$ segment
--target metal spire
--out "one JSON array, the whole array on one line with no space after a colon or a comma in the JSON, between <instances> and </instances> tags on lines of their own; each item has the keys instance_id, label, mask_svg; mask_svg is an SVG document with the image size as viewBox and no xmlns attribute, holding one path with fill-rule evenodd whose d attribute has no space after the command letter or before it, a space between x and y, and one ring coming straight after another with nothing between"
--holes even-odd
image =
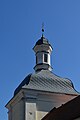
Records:
<instances>
[{"instance_id":1,"label":"metal spire","mask_svg":"<svg viewBox=\"0 0 80 120\"><path fill-rule=\"evenodd\" d=\"M42 38L44 35L44 23L42 23Z\"/></svg>"}]
</instances>

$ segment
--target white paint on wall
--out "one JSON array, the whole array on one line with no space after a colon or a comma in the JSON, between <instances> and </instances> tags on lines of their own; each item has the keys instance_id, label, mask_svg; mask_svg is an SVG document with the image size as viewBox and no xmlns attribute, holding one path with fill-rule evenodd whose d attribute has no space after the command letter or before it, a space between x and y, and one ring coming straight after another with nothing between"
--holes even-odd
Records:
<instances>
[{"instance_id":1,"label":"white paint on wall","mask_svg":"<svg viewBox=\"0 0 80 120\"><path fill-rule=\"evenodd\" d=\"M36 120L36 103L27 103L26 101L25 106L25 120Z\"/></svg>"}]
</instances>

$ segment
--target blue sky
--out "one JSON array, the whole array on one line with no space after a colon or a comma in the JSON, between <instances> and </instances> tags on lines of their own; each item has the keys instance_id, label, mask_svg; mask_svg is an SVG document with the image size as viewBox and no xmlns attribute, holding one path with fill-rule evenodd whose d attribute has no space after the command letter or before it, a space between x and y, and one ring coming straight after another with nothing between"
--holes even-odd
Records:
<instances>
[{"instance_id":1,"label":"blue sky","mask_svg":"<svg viewBox=\"0 0 80 120\"><path fill-rule=\"evenodd\" d=\"M32 49L36 42L41 36L41 26L43 21L45 25L45 32L44 34L46 38L48 38L49 41L53 47L53 52L51 56L51 61L54 73L62 77L68 78L71 79L74 84L75 89L80 92L80 0L28 0L1 0L0 3L0 57L0 82L1 80L0 89L0 111L1 109L0 115L0 119L3 120L8 120L7 114L7 110L4 106L12 97L15 89L25 77L27 75L30 73L34 72L33 68L35 65L35 55Z\"/></svg>"}]
</instances>

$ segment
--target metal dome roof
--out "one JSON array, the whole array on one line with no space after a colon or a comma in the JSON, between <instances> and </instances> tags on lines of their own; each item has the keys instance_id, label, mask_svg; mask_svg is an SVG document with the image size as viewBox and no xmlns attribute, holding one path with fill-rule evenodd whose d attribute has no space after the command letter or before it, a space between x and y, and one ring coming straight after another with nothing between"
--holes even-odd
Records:
<instances>
[{"instance_id":1,"label":"metal dome roof","mask_svg":"<svg viewBox=\"0 0 80 120\"><path fill-rule=\"evenodd\" d=\"M43 36L36 42L36 46L37 45L45 44L50 45L48 41L48 39L47 39Z\"/></svg>"},{"instance_id":2,"label":"metal dome roof","mask_svg":"<svg viewBox=\"0 0 80 120\"><path fill-rule=\"evenodd\" d=\"M72 83L69 79L63 78L60 77L54 74L48 70L40 70L42 71L33 74L29 74L22 82L16 89L14 93L15 96L21 89L29 89L42 91L49 92L58 93L65 94L76 95L80 94L74 89L74 87Z\"/></svg>"}]
</instances>

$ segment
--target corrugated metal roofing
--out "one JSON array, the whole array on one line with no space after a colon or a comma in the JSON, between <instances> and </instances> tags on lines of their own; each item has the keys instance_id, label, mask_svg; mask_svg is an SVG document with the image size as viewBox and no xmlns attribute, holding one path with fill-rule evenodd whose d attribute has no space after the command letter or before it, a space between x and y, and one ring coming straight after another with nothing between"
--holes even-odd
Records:
<instances>
[{"instance_id":1,"label":"corrugated metal roofing","mask_svg":"<svg viewBox=\"0 0 80 120\"><path fill-rule=\"evenodd\" d=\"M70 94L77 95L78 93L74 88L73 84L72 83L69 79L63 78L60 77L54 74L48 70L41 70L41 71L27 76L22 82L17 89L16 89L14 94L15 94L22 88L37 90L49 92L59 93Z\"/></svg>"}]
</instances>

